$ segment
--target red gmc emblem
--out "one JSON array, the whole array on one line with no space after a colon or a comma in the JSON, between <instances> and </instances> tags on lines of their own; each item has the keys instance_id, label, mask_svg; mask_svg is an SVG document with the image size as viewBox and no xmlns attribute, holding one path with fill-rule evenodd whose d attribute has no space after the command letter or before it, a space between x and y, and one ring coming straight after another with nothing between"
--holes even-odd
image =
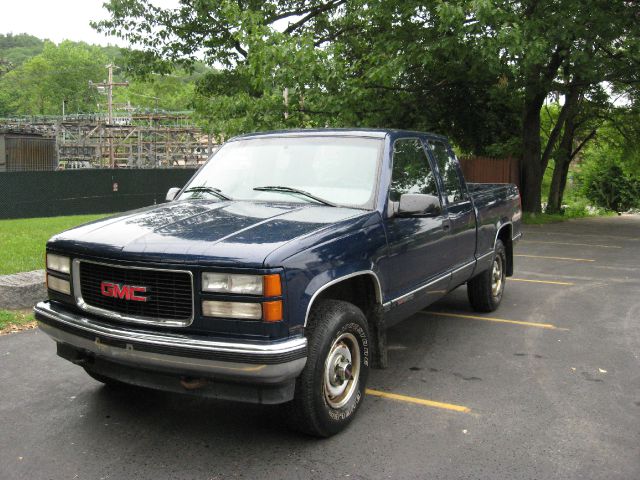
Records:
<instances>
[{"instance_id":1,"label":"red gmc emblem","mask_svg":"<svg viewBox=\"0 0 640 480\"><path fill-rule=\"evenodd\" d=\"M147 292L147 287L124 285L117 284L112 282L102 281L100 285L102 295L108 297L123 299L133 301L146 302L148 297L137 295L138 294Z\"/></svg>"}]
</instances>

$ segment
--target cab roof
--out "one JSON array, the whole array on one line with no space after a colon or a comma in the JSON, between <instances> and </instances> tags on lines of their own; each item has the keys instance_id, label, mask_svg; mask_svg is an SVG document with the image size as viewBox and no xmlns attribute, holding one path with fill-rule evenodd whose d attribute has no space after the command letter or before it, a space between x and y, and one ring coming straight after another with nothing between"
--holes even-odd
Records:
<instances>
[{"instance_id":1,"label":"cab roof","mask_svg":"<svg viewBox=\"0 0 640 480\"><path fill-rule=\"evenodd\" d=\"M316 137L321 136L334 137L338 136L343 137L357 137L384 138L389 135L395 137L403 137L419 135L432 137L446 140L445 136L431 133L397 129L378 129L356 128L325 128L323 129L302 129L280 130L250 133L232 137L229 141L239 140L243 139L277 137L295 137L312 136Z\"/></svg>"}]
</instances>

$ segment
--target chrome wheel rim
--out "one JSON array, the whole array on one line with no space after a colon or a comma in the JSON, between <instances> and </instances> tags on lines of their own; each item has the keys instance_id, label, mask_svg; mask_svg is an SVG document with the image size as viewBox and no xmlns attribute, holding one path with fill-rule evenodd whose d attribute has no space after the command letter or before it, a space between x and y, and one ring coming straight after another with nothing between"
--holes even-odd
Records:
<instances>
[{"instance_id":1,"label":"chrome wheel rim","mask_svg":"<svg viewBox=\"0 0 640 480\"><path fill-rule=\"evenodd\" d=\"M324 396L329 406L335 409L340 408L347 404L354 395L357 387L360 371L360 349L357 340L353 334L349 333L344 333L335 339L330 349L325 362L324 373Z\"/></svg>"},{"instance_id":2,"label":"chrome wheel rim","mask_svg":"<svg viewBox=\"0 0 640 480\"><path fill-rule=\"evenodd\" d=\"M497 298L502 292L504 281L503 277L502 258L501 256L497 255L494 260L493 264L492 275L492 282L491 286L492 290L492 295Z\"/></svg>"}]
</instances>

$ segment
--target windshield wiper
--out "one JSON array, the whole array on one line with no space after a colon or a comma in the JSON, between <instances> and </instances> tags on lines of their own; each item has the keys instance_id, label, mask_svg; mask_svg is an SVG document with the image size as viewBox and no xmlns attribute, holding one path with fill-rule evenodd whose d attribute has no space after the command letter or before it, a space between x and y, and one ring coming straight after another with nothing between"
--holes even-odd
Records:
<instances>
[{"instance_id":1,"label":"windshield wiper","mask_svg":"<svg viewBox=\"0 0 640 480\"><path fill-rule=\"evenodd\" d=\"M291 187L285 186L264 186L252 188L257 191L269 191L298 194L302 195L322 204L333 207L337 207L336 204L329 201L316 196L306 191L299 189Z\"/></svg>"},{"instance_id":2,"label":"windshield wiper","mask_svg":"<svg viewBox=\"0 0 640 480\"><path fill-rule=\"evenodd\" d=\"M232 198L222 193L220 189L212 187L204 186L197 186L186 189L184 193L193 192L203 192L212 194L223 200L232 200Z\"/></svg>"}]
</instances>

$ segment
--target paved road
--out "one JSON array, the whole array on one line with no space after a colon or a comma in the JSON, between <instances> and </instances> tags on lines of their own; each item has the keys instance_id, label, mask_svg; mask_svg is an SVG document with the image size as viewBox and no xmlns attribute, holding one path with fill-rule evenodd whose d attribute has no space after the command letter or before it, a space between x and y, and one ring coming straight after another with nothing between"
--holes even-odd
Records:
<instances>
[{"instance_id":1,"label":"paved road","mask_svg":"<svg viewBox=\"0 0 640 480\"><path fill-rule=\"evenodd\" d=\"M464 286L428 310L455 315L419 313L391 331L391 368L371 374L370 388L406 396L405 400L426 399L467 407L469 414L400 400L368 396L354 424L341 435L322 441L299 436L283 427L278 408L244 405L141 390L111 391L86 376L81 369L55 357L53 342L37 331L0 337L0 479L123 479L320 478L593 479L639 479L640 471L640 216L593 219L526 229L526 239L518 245L516 279L509 281L502 307L488 318L521 323L477 319L467 304Z\"/></svg>"}]
</instances>

